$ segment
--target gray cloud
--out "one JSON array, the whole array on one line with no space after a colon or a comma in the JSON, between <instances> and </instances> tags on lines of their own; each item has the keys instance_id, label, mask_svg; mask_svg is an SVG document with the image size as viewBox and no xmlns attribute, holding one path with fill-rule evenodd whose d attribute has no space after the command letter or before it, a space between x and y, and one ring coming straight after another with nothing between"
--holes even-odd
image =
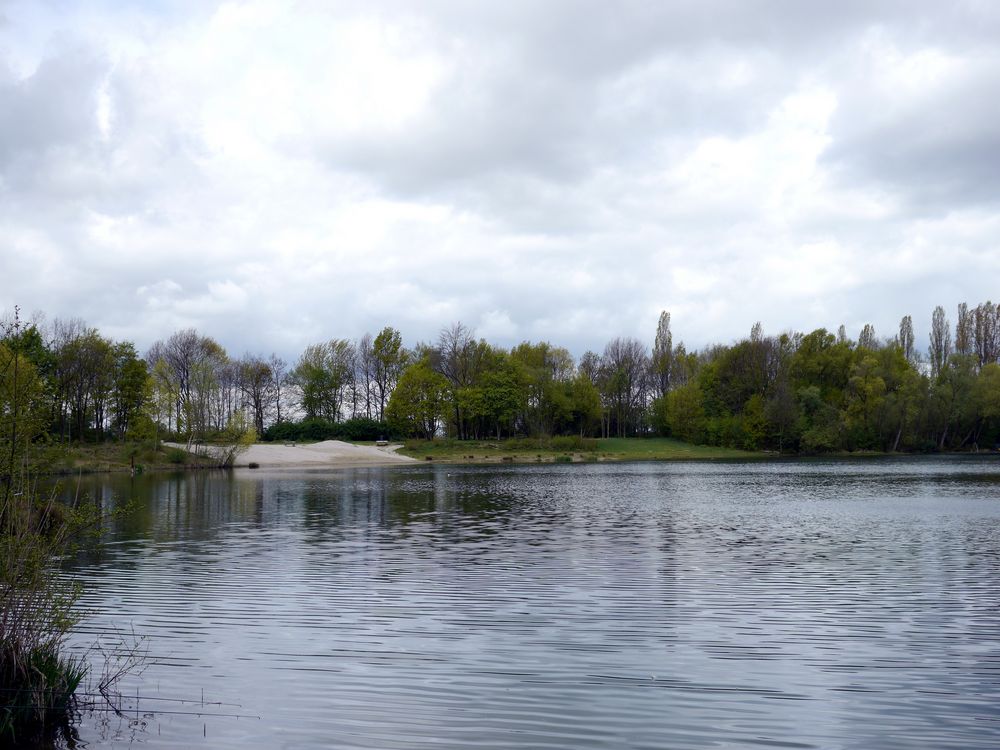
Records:
<instances>
[{"instance_id":1,"label":"gray cloud","mask_svg":"<svg viewBox=\"0 0 1000 750\"><path fill-rule=\"evenodd\" d=\"M15 162L22 162L29 166L51 149L74 148L86 143L97 131L95 112L97 77L100 70L100 64L87 53L75 52L45 59L28 79L17 80L11 71L0 68L0 100L4 105L0 112L0 132L4 133L0 145L0 166L8 177L16 170Z\"/></svg>"},{"instance_id":2,"label":"gray cloud","mask_svg":"<svg viewBox=\"0 0 1000 750\"><path fill-rule=\"evenodd\" d=\"M433 338L442 326L460 318L500 344L547 337L580 353L620 334L651 338L659 309L672 309L676 335L694 345L737 337L759 318L768 330L873 323L888 335L904 313L927 319L934 305L986 299L998 274L997 174L999 11L980 3L663 3L301 3L293 14L280 2L68 7L0 2L0 148L0 309L16 304L76 317L145 346L181 326L198 326L233 350L276 350L291 359L310 341L397 325L410 343Z\"/></svg>"},{"instance_id":3,"label":"gray cloud","mask_svg":"<svg viewBox=\"0 0 1000 750\"><path fill-rule=\"evenodd\" d=\"M1000 90L1000 60L993 58L971 68L953 73L940 82L926 82L915 95L887 101L876 91L858 91L846 101L832 129L839 137L826 155L827 161L845 178L856 183L874 183L899 194L918 212L943 212L979 204L995 206L1000 198L1000 101L984 92Z\"/></svg>"}]
</instances>

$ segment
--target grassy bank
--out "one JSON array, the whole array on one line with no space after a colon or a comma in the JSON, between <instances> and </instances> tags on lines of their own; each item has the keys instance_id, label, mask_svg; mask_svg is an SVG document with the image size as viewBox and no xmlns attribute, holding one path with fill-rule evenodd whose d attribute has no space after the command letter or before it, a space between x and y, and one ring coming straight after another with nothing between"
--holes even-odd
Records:
<instances>
[{"instance_id":1,"label":"grassy bank","mask_svg":"<svg viewBox=\"0 0 1000 750\"><path fill-rule=\"evenodd\" d=\"M48 474L68 474L110 472L114 473L129 472L134 464L142 472L211 467L215 462L206 457L195 455L179 449L162 446L155 450L150 443L134 443L107 442L78 444L69 446L61 445L50 451L51 455L46 459Z\"/></svg>"},{"instance_id":2,"label":"grassy bank","mask_svg":"<svg viewBox=\"0 0 1000 750\"><path fill-rule=\"evenodd\" d=\"M763 458L770 454L707 446L694 445L667 438L613 438L607 439L544 438L540 439L516 439L497 441L463 441L444 439L430 441L408 440L399 453L421 460L429 460L449 463L556 462L734 459Z\"/></svg>"}]
</instances>

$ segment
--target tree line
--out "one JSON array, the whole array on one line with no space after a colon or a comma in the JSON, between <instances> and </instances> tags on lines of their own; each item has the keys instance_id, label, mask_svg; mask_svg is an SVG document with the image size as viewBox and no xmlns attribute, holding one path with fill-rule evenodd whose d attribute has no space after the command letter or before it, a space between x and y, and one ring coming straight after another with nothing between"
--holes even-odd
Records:
<instances>
[{"instance_id":1,"label":"tree line","mask_svg":"<svg viewBox=\"0 0 1000 750\"><path fill-rule=\"evenodd\" d=\"M758 322L740 341L688 351L682 341L674 345L669 312L662 312L651 345L627 336L612 339L600 353L589 351L577 359L565 348L546 342L524 342L509 349L489 344L460 322L444 328L436 341L405 347L400 332L389 326L355 340L337 338L308 345L293 365L274 354L231 356L219 342L193 329L177 331L140 354L132 342L111 340L80 320L35 321L0 341L6 352L20 354L36 371L49 437L65 441L177 438L192 441L211 440L237 422L250 424L265 439L412 437L472 439L567 435L611 437L667 435L691 442L733 447L811 453L836 450L948 450L993 445L1000 439L1000 308L988 301L975 307L959 304L954 328L941 306L933 311L926 354L915 342L911 317L905 316L893 336L882 338L867 324L852 341L844 328L766 336Z\"/></svg>"}]
</instances>

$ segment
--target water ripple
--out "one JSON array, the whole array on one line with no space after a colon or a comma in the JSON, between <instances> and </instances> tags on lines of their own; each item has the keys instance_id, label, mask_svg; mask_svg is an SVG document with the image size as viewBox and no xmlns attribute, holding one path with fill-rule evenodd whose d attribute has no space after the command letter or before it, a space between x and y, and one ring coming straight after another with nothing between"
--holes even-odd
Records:
<instances>
[{"instance_id":1,"label":"water ripple","mask_svg":"<svg viewBox=\"0 0 1000 750\"><path fill-rule=\"evenodd\" d=\"M132 495L140 510L106 528L104 549L81 554L74 570L87 584L84 604L94 612L76 635L79 649L113 626L147 635L153 666L126 687L143 695L233 701L260 721L150 713L138 739L151 747L538 748L786 747L983 748L1000 746L1000 498L996 460L902 460L703 464L395 468L288 474L203 474L94 482L89 493L107 507ZM80 735L89 747L111 746L115 736L95 717L84 717Z\"/></svg>"}]
</instances>

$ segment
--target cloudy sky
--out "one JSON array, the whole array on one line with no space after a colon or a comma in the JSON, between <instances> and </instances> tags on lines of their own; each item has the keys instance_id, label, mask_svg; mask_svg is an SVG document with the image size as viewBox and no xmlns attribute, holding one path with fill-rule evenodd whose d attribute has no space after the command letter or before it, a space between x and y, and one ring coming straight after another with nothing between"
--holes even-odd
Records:
<instances>
[{"instance_id":1,"label":"cloudy sky","mask_svg":"<svg viewBox=\"0 0 1000 750\"><path fill-rule=\"evenodd\" d=\"M886 336L910 313L923 347L933 307L1000 298L1000 5L993 2L710 2L510 1L280 2L0 0L0 306L82 319L113 337L148 343L192 325L238 354L249 350L295 357L307 343L396 326L410 345L459 319L499 345L544 338L581 353L621 334L651 341L660 309L672 311L674 337L694 346L741 337L759 319L767 332L845 324L853 337L867 321Z\"/></svg>"}]
</instances>

